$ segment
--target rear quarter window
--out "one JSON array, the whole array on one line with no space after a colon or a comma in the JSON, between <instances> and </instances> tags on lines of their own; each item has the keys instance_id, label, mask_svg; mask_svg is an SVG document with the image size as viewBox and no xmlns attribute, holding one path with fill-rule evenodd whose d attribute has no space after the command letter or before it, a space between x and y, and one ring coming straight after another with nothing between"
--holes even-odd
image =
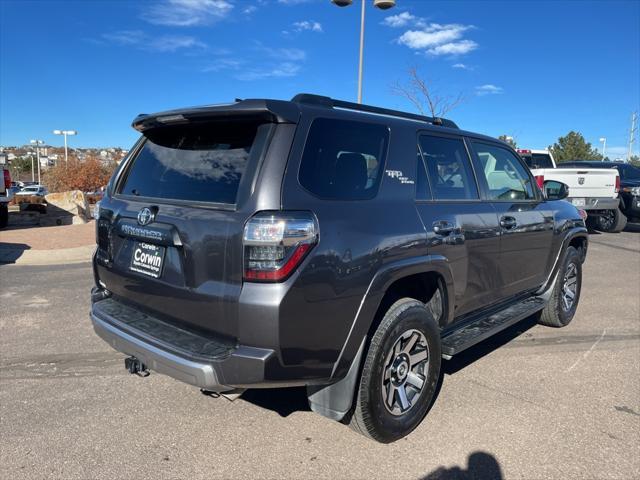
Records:
<instances>
[{"instance_id":1,"label":"rear quarter window","mask_svg":"<svg viewBox=\"0 0 640 480\"><path fill-rule=\"evenodd\" d=\"M254 121L237 121L231 122L213 122L191 126L175 126L160 128L145 133L146 140L129 167L124 180L119 189L119 193L126 195L185 201L235 204L239 185L246 169L248 160L260 124Z\"/></svg>"},{"instance_id":2,"label":"rear quarter window","mask_svg":"<svg viewBox=\"0 0 640 480\"><path fill-rule=\"evenodd\" d=\"M350 121L319 118L313 121L308 134L302 157L299 173L299 183L314 195L325 199L346 200L363 200L375 197L381 180L389 136L389 129L384 125Z\"/></svg>"}]
</instances>

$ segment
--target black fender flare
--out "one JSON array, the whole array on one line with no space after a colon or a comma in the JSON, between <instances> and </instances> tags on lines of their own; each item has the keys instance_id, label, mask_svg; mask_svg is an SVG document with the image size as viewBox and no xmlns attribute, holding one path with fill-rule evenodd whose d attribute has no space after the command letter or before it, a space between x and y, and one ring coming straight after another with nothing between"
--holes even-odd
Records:
<instances>
[{"instance_id":1,"label":"black fender flare","mask_svg":"<svg viewBox=\"0 0 640 480\"><path fill-rule=\"evenodd\" d=\"M331 377L333 379L340 379L346 374L352 362L363 339L369 331L375 315L385 294L390 286L396 281L411 275L432 272L440 274L444 280L447 300L448 305L453 305L454 300L453 277L446 257L438 255L426 255L422 256L403 259L385 264L376 273L372 279L362 299L337 361L335 362Z\"/></svg>"},{"instance_id":2,"label":"black fender flare","mask_svg":"<svg viewBox=\"0 0 640 480\"><path fill-rule=\"evenodd\" d=\"M433 272L439 274L444 280L447 305L453 305L454 300L453 277L446 257L435 255L426 255L399 260L386 264L374 275L361 302L337 361L335 362L331 378L337 381L328 385L308 387L307 392L310 405L313 411L335 420L341 420L351 408L363 359L367 349L366 336L370 329L377 311L388 288L396 281L411 275Z\"/></svg>"},{"instance_id":3,"label":"black fender flare","mask_svg":"<svg viewBox=\"0 0 640 480\"><path fill-rule=\"evenodd\" d=\"M563 237L560 248L559 248L552 268L545 282L542 286L535 294L547 299L553 289L558 270L560 266L560 262L563 255L567 248L574 239L579 238L584 239L585 245L584 251L582 255L582 261L584 262L586 256L586 252L588 248L588 232L585 226L575 226L568 229L563 232Z\"/></svg>"}]
</instances>

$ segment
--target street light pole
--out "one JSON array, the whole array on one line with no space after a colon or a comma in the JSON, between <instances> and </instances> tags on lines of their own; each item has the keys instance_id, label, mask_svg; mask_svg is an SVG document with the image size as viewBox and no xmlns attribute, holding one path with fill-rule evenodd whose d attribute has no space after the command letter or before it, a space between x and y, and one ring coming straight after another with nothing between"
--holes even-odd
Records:
<instances>
[{"instance_id":1,"label":"street light pole","mask_svg":"<svg viewBox=\"0 0 640 480\"><path fill-rule=\"evenodd\" d=\"M34 165L34 163L33 152L30 152L31 164L32 182L36 181L35 180Z\"/></svg>"},{"instance_id":2,"label":"street light pole","mask_svg":"<svg viewBox=\"0 0 640 480\"><path fill-rule=\"evenodd\" d=\"M43 145L44 141L43 140L35 139L36 140L31 140L30 143L35 145L36 151L38 170L38 185L42 184L41 183L41 169L39 151L39 145ZM32 178L33 176L33 166L32 168Z\"/></svg>"},{"instance_id":3,"label":"street light pole","mask_svg":"<svg viewBox=\"0 0 640 480\"><path fill-rule=\"evenodd\" d=\"M367 0L362 0L361 7L361 17L360 34L359 57L358 82L358 86L357 103L362 104L362 89L363 67L364 41L365 17L365 1Z\"/></svg>"},{"instance_id":4,"label":"street light pole","mask_svg":"<svg viewBox=\"0 0 640 480\"><path fill-rule=\"evenodd\" d=\"M363 68L364 44L365 16L365 4L367 0L362 0L361 7L360 38L359 53L358 76L357 99L357 103L362 103ZM378 8L382 10L386 10L395 6L395 0L374 0L374 7ZM352 0L330 0L336 5L340 7L345 7L352 4Z\"/></svg>"},{"instance_id":5,"label":"street light pole","mask_svg":"<svg viewBox=\"0 0 640 480\"><path fill-rule=\"evenodd\" d=\"M67 140L67 136L70 135L77 135L78 132L74 130L54 130L53 133L57 135L63 135L64 137L65 159L65 165L68 165L68 159Z\"/></svg>"},{"instance_id":6,"label":"street light pole","mask_svg":"<svg viewBox=\"0 0 640 480\"><path fill-rule=\"evenodd\" d=\"M603 142L602 159L602 161L605 161L606 153L606 137L602 137L598 140L601 142Z\"/></svg>"}]
</instances>

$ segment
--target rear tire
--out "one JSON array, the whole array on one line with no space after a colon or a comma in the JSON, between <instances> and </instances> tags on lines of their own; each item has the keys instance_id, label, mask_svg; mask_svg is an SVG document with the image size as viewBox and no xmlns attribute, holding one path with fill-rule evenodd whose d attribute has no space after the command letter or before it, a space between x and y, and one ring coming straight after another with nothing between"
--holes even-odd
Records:
<instances>
[{"instance_id":1,"label":"rear tire","mask_svg":"<svg viewBox=\"0 0 640 480\"><path fill-rule=\"evenodd\" d=\"M582 276L582 264L579 251L570 246L565 251L561 266L558 272L550 299L545 307L540 314L538 323L546 326L559 328L568 325L574 317L580 297Z\"/></svg>"},{"instance_id":2,"label":"rear tire","mask_svg":"<svg viewBox=\"0 0 640 480\"><path fill-rule=\"evenodd\" d=\"M404 298L394 303L388 310L374 334L367 352L349 425L360 434L383 443L390 443L407 435L421 423L433 400L437 389L441 363L441 349L439 328L428 308L422 302L409 298Z\"/></svg>"},{"instance_id":3,"label":"rear tire","mask_svg":"<svg viewBox=\"0 0 640 480\"><path fill-rule=\"evenodd\" d=\"M596 229L608 233L619 233L626 227L627 219L623 212L619 208L607 211L605 215L596 217Z\"/></svg>"},{"instance_id":4,"label":"rear tire","mask_svg":"<svg viewBox=\"0 0 640 480\"><path fill-rule=\"evenodd\" d=\"M7 204L3 203L1 204L0 205L0 228L5 228L8 224L8 208Z\"/></svg>"}]
</instances>

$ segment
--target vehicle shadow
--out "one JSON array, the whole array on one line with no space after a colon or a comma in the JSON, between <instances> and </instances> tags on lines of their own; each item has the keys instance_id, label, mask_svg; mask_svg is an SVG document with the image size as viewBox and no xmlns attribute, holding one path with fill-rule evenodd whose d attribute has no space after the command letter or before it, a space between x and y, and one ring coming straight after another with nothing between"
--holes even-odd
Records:
<instances>
[{"instance_id":1,"label":"vehicle shadow","mask_svg":"<svg viewBox=\"0 0 640 480\"><path fill-rule=\"evenodd\" d=\"M536 325L537 321L535 316L531 316L482 342L458 354L450 360L446 360L442 362L441 372L432 403L429 408L431 408L439 395L445 375L452 375L485 356L521 335ZM297 411L310 411L305 387L292 387L290 388L268 389L250 389L243 394L238 401L245 401L262 408L276 412L282 417L286 417Z\"/></svg>"},{"instance_id":2,"label":"vehicle shadow","mask_svg":"<svg viewBox=\"0 0 640 480\"><path fill-rule=\"evenodd\" d=\"M457 466L449 468L441 467L420 478L422 480L502 480L504 477L499 463L495 457L489 453L478 451L469 455L466 469Z\"/></svg>"},{"instance_id":3,"label":"vehicle shadow","mask_svg":"<svg viewBox=\"0 0 640 480\"><path fill-rule=\"evenodd\" d=\"M15 263L23 254L25 250L29 250L31 248L29 245L22 243L16 243L0 242L0 265L4 264L8 264Z\"/></svg>"},{"instance_id":4,"label":"vehicle shadow","mask_svg":"<svg viewBox=\"0 0 640 480\"><path fill-rule=\"evenodd\" d=\"M624 230L626 232L640 233L640 223L627 223L627 224Z\"/></svg>"},{"instance_id":5,"label":"vehicle shadow","mask_svg":"<svg viewBox=\"0 0 640 480\"><path fill-rule=\"evenodd\" d=\"M276 412L282 417L286 417L295 412L302 411L310 411L305 387L293 387L289 388L265 389L251 389L246 391L239 400L248 402L262 408Z\"/></svg>"},{"instance_id":6,"label":"vehicle shadow","mask_svg":"<svg viewBox=\"0 0 640 480\"><path fill-rule=\"evenodd\" d=\"M450 360L443 361L442 366L442 372L448 375L452 375L513 340L537 325L537 319L535 314L502 331L456 355Z\"/></svg>"}]
</instances>

